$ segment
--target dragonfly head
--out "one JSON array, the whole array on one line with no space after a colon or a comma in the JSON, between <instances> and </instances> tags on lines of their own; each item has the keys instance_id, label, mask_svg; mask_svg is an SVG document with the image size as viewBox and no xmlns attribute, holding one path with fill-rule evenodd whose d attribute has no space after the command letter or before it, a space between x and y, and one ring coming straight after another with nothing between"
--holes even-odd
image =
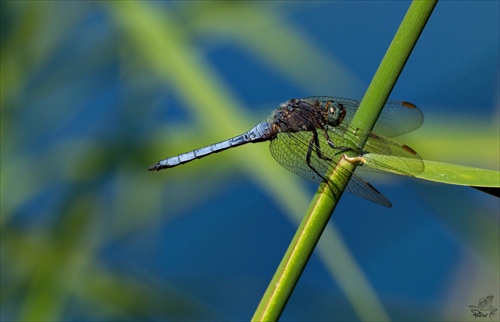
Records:
<instances>
[{"instance_id":1,"label":"dragonfly head","mask_svg":"<svg viewBox=\"0 0 500 322\"><path fill-rule=\"evenodd\" d=\"M346 115L346 110L342 103L340 103L332 101L328 101L327 103L326 101L325 107L327 110L328 120L328 124L335 127L342 123L343 120Z\"/></svg>"}]
</instances>

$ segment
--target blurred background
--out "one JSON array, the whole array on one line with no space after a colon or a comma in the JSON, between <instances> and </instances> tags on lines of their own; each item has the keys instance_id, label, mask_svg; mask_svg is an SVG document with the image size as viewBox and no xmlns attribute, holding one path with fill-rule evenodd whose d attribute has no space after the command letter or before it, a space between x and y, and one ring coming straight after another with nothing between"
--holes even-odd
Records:
<instances>
[{"instance_id":1,"label":"blurred background","mask_svg":"<svg viewBox=\"0 0 500 322\"><path fill-rule=\"evenodd\" d=\"M155 2L1 1L1 293L1 321L250 320L317 187L280 167L270 155L267 143L247 145L154 174L146 170L158 160L241 134L266 117L282 102L315 94L361 99L408 7L410 2ZM499 309L499 199L470 188L445 185L392 175L361 174L391 200L392 210L345 193L282 315L282 320L473 320L469 305L478 305L479 299L493 294L493 306ZM396 140L409 145L425 159L499 170L500 2L496 1L439 2L390 98L415 102L426 115L423 127Z\"/></svg>"}]
</instances>

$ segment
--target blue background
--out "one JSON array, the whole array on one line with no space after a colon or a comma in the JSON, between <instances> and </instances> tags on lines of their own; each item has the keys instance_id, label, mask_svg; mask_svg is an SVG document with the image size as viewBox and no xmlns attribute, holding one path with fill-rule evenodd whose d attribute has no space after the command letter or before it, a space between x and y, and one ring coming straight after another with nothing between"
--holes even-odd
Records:
<instances>
[{"instance_id":1,"label":"blue background","mask_svg":"<svg viewBox=\"0 0 500 322\"><path fill-rule=\"evenodd\" d=\"M266 143L240 147L170 170L150 174L146 169L157 160L238 135L269 115L282 101L317 94L361 99L408 8L409 2L116 2L43 2L1 1L1 320L128 320L250 320L317 187L284 170L271 157ZM469 305L477 305L480 298L493 294L493 306L499 308L499 199L469 188L426 182L418 179L368 173L363 175L393 202L390 210L349 194L344 195L283 313L282 320L472 320ZM390 97L416 103L425 114L425 124L418 130L395 140L408 144L425 159L499 170L500 3L496 1L439 2Z\"/></svg>"}]
</instances>

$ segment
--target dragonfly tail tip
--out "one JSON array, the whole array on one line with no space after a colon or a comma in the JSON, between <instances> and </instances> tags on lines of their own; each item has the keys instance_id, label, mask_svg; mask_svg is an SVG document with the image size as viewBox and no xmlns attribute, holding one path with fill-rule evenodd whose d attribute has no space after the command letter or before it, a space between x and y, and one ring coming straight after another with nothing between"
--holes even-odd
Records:
<instances>
[{"instance_id":1,"label":"dragonfly tail tip","mask_svg":"<svg viewBox=\"0 0 500 322\"><path fill-rule=\"evenodd\" d=\"M156 164L148 168L148 171L156 171L160 170L158 168L158 164Z\"/></svg>"}]
</instances>

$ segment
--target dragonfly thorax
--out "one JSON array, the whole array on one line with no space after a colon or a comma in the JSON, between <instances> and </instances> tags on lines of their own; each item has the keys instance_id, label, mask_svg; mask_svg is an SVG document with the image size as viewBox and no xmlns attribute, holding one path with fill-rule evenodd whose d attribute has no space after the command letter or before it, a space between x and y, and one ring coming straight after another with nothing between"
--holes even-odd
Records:
<instances>
[{"instance_id":1,"label":"dragonfly thorax","mask_svg":"<svg viewBox=\"0 0 500 322\"><path fill-rule=\"evenodd\" d=\"M317 128L322 128L327 125L328 115L327 111L321 108L321 106L318 101L308 101L300 99L292 99L285 103L281 104L279 108L274 113L271 122L273 131L278 132L288 132L311 131Z\"/></svg>"}]
</instances>

